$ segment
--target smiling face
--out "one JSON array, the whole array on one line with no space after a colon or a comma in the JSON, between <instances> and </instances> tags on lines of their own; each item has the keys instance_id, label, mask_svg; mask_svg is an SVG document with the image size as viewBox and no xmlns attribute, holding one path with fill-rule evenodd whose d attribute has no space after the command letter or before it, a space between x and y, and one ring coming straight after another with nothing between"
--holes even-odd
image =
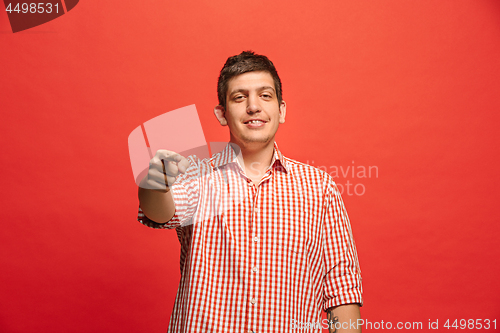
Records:
<instances>
[{"instance_id":1,"label":"smiling face","mask_svg":"<svg viewBox=\"0 0 500 333\"><path fill-rule=\"evenodd\" d=\"M245 73L234 77L228 82L228 86L226 98L226 108L219 105L215 108L214 112L221 125L229 127L230 131L231 142L235 143L243 149L250 148L258 148L274 142L274 138L280 123L285 123L286 105L284 101L278 102L273 79L270 73L262 71L254 71Z\"/></svg>"}]
</instances>

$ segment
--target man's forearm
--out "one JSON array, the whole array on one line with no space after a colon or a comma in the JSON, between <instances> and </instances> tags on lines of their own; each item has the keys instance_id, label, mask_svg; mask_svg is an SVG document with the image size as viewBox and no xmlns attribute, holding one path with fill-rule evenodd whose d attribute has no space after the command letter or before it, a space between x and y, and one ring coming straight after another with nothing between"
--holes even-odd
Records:
<instances>
[{"instance_id":1,"label":"man's forearm","mask_svg":"<svg viewBox=\"0 0 500 333\"><path fill-rule=\"evenodd\" d=\"M329 333L361 332L361 326L358 326L358 319L360 319L360 312L358 304L347 304L339 306L330 308L327 311L327 318L329 325Z\"/></svg>"},{"instance_id":2,"label":"man's forearm","mask_svg":"<svg viewBox=\"0 0 500 333\"><path fill-rule=\"evenodd\" d=\"M170 191L166 192L158 191L139 187L138 194L141 208L144 214L150 219L158 223L166 223L174 216L175 212L175 205Z\"/></svg>"}]
</instances>

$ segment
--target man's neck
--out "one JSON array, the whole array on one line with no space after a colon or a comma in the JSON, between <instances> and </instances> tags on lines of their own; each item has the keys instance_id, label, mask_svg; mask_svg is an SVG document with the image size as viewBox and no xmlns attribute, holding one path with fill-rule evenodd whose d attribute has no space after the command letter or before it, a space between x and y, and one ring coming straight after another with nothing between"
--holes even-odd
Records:
<instances>
[{"instance_id":1,"label":"man's neck","mask_svg":"<svg viewBox=\"0 0 500 333\"><path fill-rule=\"evenodd\" d=\"M264 145L252 145L240 146L241 152L238 156L238 158L240 165L244 166L245 173L253 182L257 184L263 176L266 171L269 167L271 163L273 155L274 149L274 141L270 141L270 142Z\"/></svg>"}]
</instances>

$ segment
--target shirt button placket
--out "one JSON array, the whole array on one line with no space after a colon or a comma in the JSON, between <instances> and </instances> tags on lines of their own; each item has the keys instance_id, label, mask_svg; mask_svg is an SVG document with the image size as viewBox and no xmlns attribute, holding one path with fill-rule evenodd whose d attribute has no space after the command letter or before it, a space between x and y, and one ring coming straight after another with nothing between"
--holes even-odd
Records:
<instances>
[{"instance_id":1,"label":"shirt button placket","mask_svg":"<svg viewBox=\"0 0 500 333\"><path fill-rule=\"evenodd\" d=\"M252 233L257 231L257 226L256 222L257 220L257 216L259 213L259 209L256 205L257 199L256 201L254 197L254 203L252 223L251 224L253 231ZM257 253L258 253L257 247L258 247L259 238L255 232L252 239L254 245L250 251L253 258L258 257ZM257 304L257 300L254 296L249 299L250 307L250 313L256 312L255 304ZM250 274L254 273L254 274L258 272L258 267L257 263L253 259L250 264L252 265L250 270L251 272ZM255 333L255 330L248 330L248 332ZM252 290L252 293L256 291ZM256 194L258 195L258 190Z\"/></svg>"},{"instance_id":2,"label":"shirt button placket","mask_svg":"<svg viewBox=\"0 0 500 333\"><path fill-rule=\"evenodd\" d=\"M257 258L259 257L258 252L259 245L258 244L259 240L260 240L258 235L259 231L258 222L257 224L258 219L259 209L257 205L259 193L259 189L253 186L254 193L253 208L253 215L251 223L250 231L253 235L252 239L253 245L250 250L251 256L250 263L250 274L254 274L258 272L258 262L256 262ZM249 301L250 309L250 316L252 319L253 314L256 310L256 306L257 301L256 297L250 297ZM251 294L257 295L259 289L252 285L251 287ZM251 320L248 326L253 326ZM249 332L255 333L255 330L249 330Z\"/></svg>"}]
</instances>

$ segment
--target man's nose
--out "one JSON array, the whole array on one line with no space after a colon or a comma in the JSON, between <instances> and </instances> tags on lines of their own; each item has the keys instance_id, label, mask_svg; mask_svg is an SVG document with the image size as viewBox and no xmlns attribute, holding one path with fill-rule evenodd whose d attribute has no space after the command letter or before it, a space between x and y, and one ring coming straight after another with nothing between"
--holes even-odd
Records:
<instances>
[{"instance_id":1,"label":"man's nose","mask_svg":"<svg viewBox=\"0 0 500 333\"><path fill-rule=\"evenodd\" d=\"M248 101L247 108L247 113L252 113L259 112L261 111L261 107L260 105L258 96L256 96L250 95L247 100Z\"/></svg>"}]
</instances>

